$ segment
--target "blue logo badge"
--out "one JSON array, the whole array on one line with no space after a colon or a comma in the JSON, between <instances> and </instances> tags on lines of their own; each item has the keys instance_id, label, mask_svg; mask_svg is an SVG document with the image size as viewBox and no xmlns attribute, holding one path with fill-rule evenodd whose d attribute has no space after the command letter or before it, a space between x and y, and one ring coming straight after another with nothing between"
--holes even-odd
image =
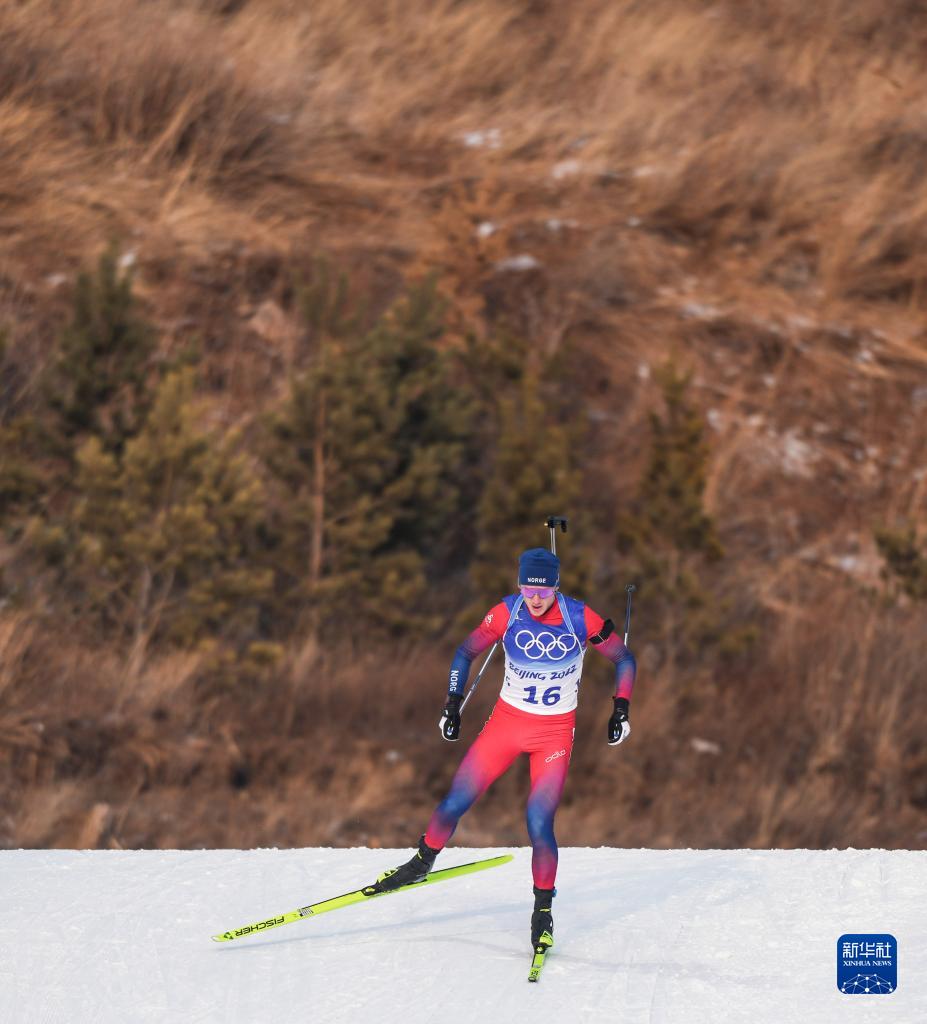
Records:
<instances>
[{"instance_id":1,"label":"blue logo badge","mask_svg":"<svg viewBox=\"0 0 927 1024\"><path fill-rule=\"evenodd\" d=\"M842 993L850 995L880 995L891 994L897 987L898 946L895 937L889 934L844 934L837 940L837 987Z\"/></svg>"}]
</instances>

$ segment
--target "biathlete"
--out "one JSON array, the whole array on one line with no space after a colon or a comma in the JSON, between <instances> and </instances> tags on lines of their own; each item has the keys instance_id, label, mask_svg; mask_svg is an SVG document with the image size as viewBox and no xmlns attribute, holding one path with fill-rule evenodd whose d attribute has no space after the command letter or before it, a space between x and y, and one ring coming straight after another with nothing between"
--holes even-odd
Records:
<instances>
[{"instance_id":1,"label":"biathlete","mask_svg":"<svg viewBox=\"0 0 927 1024\"><path fill-rule=\"evenodd\" d=\"M383 892L421 880L433 867L436 857L452 836L461 817L487 788L508 769L521 753L530 755L530 791L527 803L527 827L533 850L532 863L535 902L531 922L531 945L553 945L552 899L555 894L558 849L552 825L564 786L574 739L575 711L587 642L616 665L614 710L608 723L608 744L621 744L630 734L629 703L636 675L636 661L609 619L605 620L581 601L559 593L559 558L542 547L525 551L519 559L519 591L496 604L457 650L450 668L449 693L438 727L446 741L457 741L460 731L460 708L473 658L501 639L505 654L505 670L501 693L484 727L463 758L446 797L438 804L411 860L381 876L376 885Z\"/></svg>"}]
</instances>

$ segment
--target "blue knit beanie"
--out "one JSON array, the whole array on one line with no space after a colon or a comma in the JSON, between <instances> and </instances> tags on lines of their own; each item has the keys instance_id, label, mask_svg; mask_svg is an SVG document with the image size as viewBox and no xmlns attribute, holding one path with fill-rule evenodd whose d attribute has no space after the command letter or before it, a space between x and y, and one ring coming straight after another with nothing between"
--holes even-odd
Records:
<instances>
[{"instance_id":1,"label":"blue knit beanie","mask_svg":"<svg viewBox=\"0 0 927 1024\"><path fill-rule=\"evenodd\" d=\"M532 586L555 587L559 584L560 562L556 555L543 548L533 548L523 552L519 560L519 573L518 580L519 586Z\"/></svg>"}]
</instances>

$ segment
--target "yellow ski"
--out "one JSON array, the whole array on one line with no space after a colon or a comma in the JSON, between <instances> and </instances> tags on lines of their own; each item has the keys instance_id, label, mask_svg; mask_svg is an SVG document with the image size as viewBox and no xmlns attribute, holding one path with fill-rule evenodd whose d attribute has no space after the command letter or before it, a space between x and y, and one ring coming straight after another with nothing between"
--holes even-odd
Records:
<instances>
[{"instance_id":1,"label":"yellow ski","mask_svg":"<svg viewBox=\"0 0 927 1024\"><path fill-rule=\"evenodd\" d=\"M372 885L323 901L278 915L271 916L263 920L212 936L213 941L226 942L264 932L277 927L381 896L412 889L509 863L514 858L510 853L432 872L421 880L384 893Z\"/></svg>"},{"instance_id":2,"label":"yellow ski","mask_svg":"<svg viewBox=\"0 0 927 1024\"><path fill-rule=\"evenodd\" d=\"M529 982L538 982L548 953L553 944L553 937L549 932L545 931L541 935L537 945L534 948L534 952L531 967L528 978Z\"/></svg>"}]
</instances>

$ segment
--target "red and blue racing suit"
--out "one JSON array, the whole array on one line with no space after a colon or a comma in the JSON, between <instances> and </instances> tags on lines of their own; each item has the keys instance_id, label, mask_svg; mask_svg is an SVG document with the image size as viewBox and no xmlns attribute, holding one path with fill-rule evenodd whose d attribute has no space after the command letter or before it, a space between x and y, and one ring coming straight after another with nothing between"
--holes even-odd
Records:
<instances>
[{"instance_id":1,"label":"red and blue racing suit","mask_svg":"<svg viewBox=\"0 0 927 1024\"><path fill-rule=\"evenodd\" d=\"M579 601L561 594L543 616L534 618L519 595L510 595L492 609L458 649L451 664L449 692L463 694L473 658L501 639L505 653L505 673L501 693L483 729L465 755L455 775L448 793L434 811L425 834L425 843L439 851L447 844L462 816L486 789L523 753L530 755L530 790L525 818L533 850L532 869L535 886L546 890L554 887L559 852L553 830L554 817L564 786L572 749L579 684L587 641L616 665L616 695L630 699L636 675L636 660L616 632L609 632L602 617Z\"/></svg>"}]
</instances>

